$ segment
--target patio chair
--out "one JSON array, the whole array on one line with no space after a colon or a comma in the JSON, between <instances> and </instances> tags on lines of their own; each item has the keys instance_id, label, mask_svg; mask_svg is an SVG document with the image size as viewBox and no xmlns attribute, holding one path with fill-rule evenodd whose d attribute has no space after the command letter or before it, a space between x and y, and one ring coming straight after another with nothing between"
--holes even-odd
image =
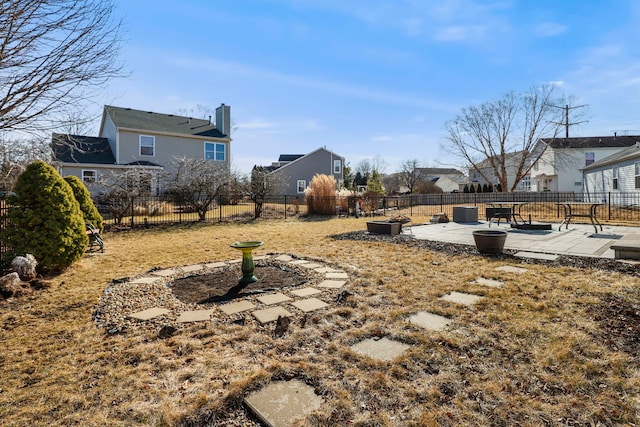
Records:
<instances>
[{"instance_id":1,"label":"patio chair","mask_svg":"<svg viewBox=\"0 0 640 427\"><path fill-rule=\"evenodd\" d=\"M88 251L96 250L100 250L100 252L104 253L104 244L102 239L100 235L100 230L91 223L86 223L86 232L89 238L89 246Z\"/></svg>"}]
</instances>

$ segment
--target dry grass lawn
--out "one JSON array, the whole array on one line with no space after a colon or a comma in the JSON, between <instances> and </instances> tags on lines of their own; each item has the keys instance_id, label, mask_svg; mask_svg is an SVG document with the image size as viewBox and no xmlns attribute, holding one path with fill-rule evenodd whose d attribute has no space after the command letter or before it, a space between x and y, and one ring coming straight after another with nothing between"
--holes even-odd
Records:
<instances>
[{"instance_id":1,"label":"dry grass lawn","mask_svg":"<svg viewBox=\"0 0 640 427\"><path fill-rule=\"evenodd\" d=\"M636 323L640 315L640 277L607 271L527 264L528 273L520 275L495 270L501 264L517 265L517 261L471 255L451 255L390 242L333 240L333 234L365 229L365 219L349 219L265 221L248 224L214 224L105 234L105 254L89 254L62 275L46 279L47 287L27 296L0 301L0 423L4 426L45 425L113 426L256 425L242 406L242 398L273 379L297 378L313 386L326 403L300 424L320 426L450 426L471 425L540 426L640 425L640 356L610 333L600 315L612 301L626 308L621 315ZM309 315L304 322L294 320L285 336L275 338L272 326L218 322L189 324L168 339L158 338L158 331L141 328L110 335L91 320L98 301L113 279L142 274L153 269L238 258L238 253L228 246L236 240L264 240L265 244L256 254L275 252L322 260L350 271L349 291L353 294L345 305L332 302L327 309ZM379 335L411 344L409 351L390 363L362 357L348 348L359 340ZM451 329L431 333L409 323L406 317L422 309L453 318ZM436 299L451 291L473 292L487 297L474 306L462 306ZM479 276L505 281L501 290L472 283Z\"/></svg>"}]
</instances>

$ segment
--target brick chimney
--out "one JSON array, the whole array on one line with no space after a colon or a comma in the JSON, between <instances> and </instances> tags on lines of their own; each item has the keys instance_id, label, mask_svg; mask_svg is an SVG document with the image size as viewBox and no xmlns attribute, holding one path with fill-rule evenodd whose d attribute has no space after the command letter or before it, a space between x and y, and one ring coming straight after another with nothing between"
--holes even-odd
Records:
<instances>
[{"instance_id":1,"label":"brick chimney","mask_svg":"<svg viewBox=\"0 0 640 427\"><path fill-rule=\"evenodd\" d=\"M215 123L216 127L219 131L227 136L230 136L231 129L230 112L230 107L223 103L218 107L216 109L216 119Z\"/></svg>"}]
</instances>

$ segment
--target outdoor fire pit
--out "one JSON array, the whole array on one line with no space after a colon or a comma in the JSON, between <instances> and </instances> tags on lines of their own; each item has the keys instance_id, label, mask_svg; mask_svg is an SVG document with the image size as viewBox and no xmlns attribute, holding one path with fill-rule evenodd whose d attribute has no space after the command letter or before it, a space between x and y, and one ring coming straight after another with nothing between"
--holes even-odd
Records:
<instances>
[{"instance_id":1,"label":"outdoor fire pit","mask_svg":"<svg viewBox=\"0 0 640 427\"><path fill-rule=\"evenodd\" d=\"M252 256L252 251L256 248L263 245L263 241L247 241L241 242L239 241L229 245L233 248L242 251L242 267L241 265L243 276L239 280L239 287L243 287L251 283L257 282L259 280L254 275L254 270L255 268Z\"/></svg>"}]
</instances>

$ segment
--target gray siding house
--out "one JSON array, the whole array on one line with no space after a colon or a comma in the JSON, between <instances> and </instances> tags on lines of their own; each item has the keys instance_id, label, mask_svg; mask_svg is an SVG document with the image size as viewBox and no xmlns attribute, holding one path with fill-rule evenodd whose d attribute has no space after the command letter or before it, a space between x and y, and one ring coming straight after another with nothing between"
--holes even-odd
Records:
<instances>
[{"instance_id":1,"label":"gray siding house","mask_svg":"<svg viewBox=\"0 0 640 427\"><path fill-rule=\"evenodd\" d=\"M92 193L97 187L97 183L103 175L130 170L135 170L145 175L152 193L161 193L159 174L176 157L207 159L221 163L230 168L230 107L222 103L216 110L215 126L210 120L111 106L104 106L99 137L53 134L52 145L54 164L62 176L74 175L83 180Z\"/></svg>"},{"instance_id":2,"label":"gray siding house","mask_svg":"<svg viewBox=\"0 0 640 427\"><path fill-rule=\"evenodd\" d=\"M280 155L278 162L274 162L271 166L264 167L270 172L268 174L275 178L276 186L276 194L292 196L304 196L305 191L316 174L322 174L332 176L336 179L337 186L336 190L342 186L343 180L344 165L345 161L344 158L324 148L320 148L306 155Z\"/></svg>"},{"instance_id":3,"label":"gray siding house","mask_svg":"<svg viewBox=\"0 0 640 427\"><path fill-rule=\"evenodd\" d=\"M640 193L640 139L634 146L621 150L614 154L600 160L582 169L585 192L591 201L606 201L607 195L611 197L612 202L616 203L621 193Z\"/></svg>"}]
</instances>

